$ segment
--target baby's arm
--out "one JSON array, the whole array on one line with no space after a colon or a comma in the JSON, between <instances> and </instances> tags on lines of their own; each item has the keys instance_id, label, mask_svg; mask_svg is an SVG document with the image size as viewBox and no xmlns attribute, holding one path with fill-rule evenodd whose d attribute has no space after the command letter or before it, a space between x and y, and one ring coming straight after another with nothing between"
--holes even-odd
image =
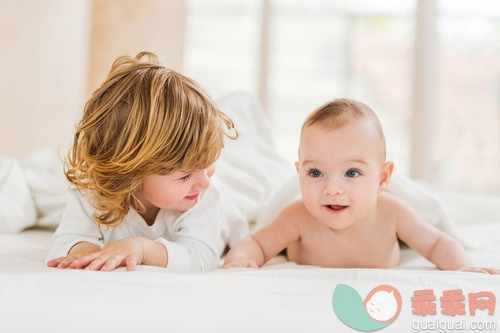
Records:
<instances>
[{"instance_id":1,"label":"baby's arm","mask_svg":"<svg viewBox=\"0 0 500 333\"><path fill-rule=\"evenodd\" d=\"M396 225L397 235L400 239L427 259L435 264L440 270L458 270L498 274L500 271L493 269L473 267L473 263L470 257L464 248L457 240L446 234L429 223L420 218L416 212L408 205L398 199L395 203L393 212L396 216L397 226Z\"/></svg>"},{"instance_id":2,"label":"baby's arm","mask_svg":"<svg viewBox=\"0 0 500 333\"><path fill-rule=\"evenodd\" d=\"M299 226L301 214L297 214L301 207L299 203L293 203L282 211L273 222L259 231L237 243L228 253L225 259L223 268L238 267L247 267L258 268L275 256L289 245L300 237L300 230Z\"/></svg>"},{"instance_id":3,"label":"baby's arm","mask_svg":"<svg viewBox=\"0 0 500 333\"><path fill-rule=\"evenodd\" d=\"M239 267L243 267L258 268L265 262L265 255L261 246L252 236L248 236L248 237L238 242L228 253L225 258L223 268Z\"/></svg>"}]
</instances>

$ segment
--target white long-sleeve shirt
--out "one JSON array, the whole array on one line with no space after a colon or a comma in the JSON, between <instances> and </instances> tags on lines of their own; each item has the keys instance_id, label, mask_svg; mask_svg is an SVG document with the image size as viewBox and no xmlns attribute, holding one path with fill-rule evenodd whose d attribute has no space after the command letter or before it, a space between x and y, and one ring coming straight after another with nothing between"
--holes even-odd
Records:
<instances>
[{"instance_id":1,"label":"white long-sleeve shirt","mask_svg":"<svg viewBox=\"0 0 500 333\"><path fill-rule=\"evenodd\" d=\"M92 215L94 211L85 197L76 191L71 191L61 222L54 235L47 259L49 260L67 255L72 246L83 241L92 243L101 247L109 243L131 236L141 236L160 242L166 247L168 254L168 261L167 268L178 271L204 271L215 269L218 265L220 257L228 240L228 230L222 207L220 191L217 185L212 181L211 185L201 193L195 205L185 212L176 212L160 209L154 223L150 227L132 207L120 225L113 227L109 227L93 222Z\"/></svg>"}]
</instances>

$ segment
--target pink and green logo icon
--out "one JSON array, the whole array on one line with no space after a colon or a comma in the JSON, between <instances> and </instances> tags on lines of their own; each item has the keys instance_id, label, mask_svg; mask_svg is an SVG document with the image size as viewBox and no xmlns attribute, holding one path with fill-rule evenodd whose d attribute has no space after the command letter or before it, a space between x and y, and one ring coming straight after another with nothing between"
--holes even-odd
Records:
<instances>
[{"instance_id":1,"label":"pink and green logo icon","mask_svg":"<svg viewBox=\"0 0 500 333\"><path fill-rule=\"evenodd\" d=\"M357 330L368 332L378 330L387 326L396 319L400 311L402 302L400 294L398 290L392 286L388 285L380 285L374 288L366 297L363 301L357 291L345 284L340 284L336 286L333 296L333 308L339 319L347 325Z\"/></svg>"}]
</instances>

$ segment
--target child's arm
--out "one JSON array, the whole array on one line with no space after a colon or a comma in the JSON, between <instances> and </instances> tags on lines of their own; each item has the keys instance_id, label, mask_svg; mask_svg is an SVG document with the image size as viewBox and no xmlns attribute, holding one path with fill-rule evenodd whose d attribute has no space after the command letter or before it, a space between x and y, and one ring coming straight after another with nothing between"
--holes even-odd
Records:
<instances>
[{"instance_id":1,"label":"child's arm","mask_svg":"<svg viewBox=\"0 0 500 333\"><path fill-rule=\"evenodd\" d=\"M70 191L67 199L67 203L59 225L52 238L52 241L47 256L47 267L68 268L77 257L100 250L103 245L103 236L98 225L92 219L93 210L84 197L76 191Z\"/></svg>"},{"instance_id":2,"label":"child's arm","mask_svg":"<svg viewBox=\"0 0 500 333\"><path fill-rule=\"evenodd\" d=\"M110 271L120 266L126 266L128 270L133 270L137 264L149 265L162 267L166 267L168 260L168 255L165 246L158 242L142 237L127 237L106 245L101 249L82 256L77 256L68 267L90 270ZM70 255L73 253L70 250Z\"/></svg>"},{"instance_id":3,"label":"child's arm","mask_svg":"<svg viewBox=\"0 0 500 333\"><path fill-rule=\"evenodd\" d=\"M498 274L500 271L495 269L474 267L472 260L462 245L456 240L422 219L418 215L410 206L401 201L397 200L393 212L396 216L397 222L397 236L405 243L437 266L440 270L459 270L475 272L482 272L494 274Z\"/></svg>"},{"instance_id":4,"label":"child's arm","mask_svg":"<svg viewBox=\"0 0 500 333\"><path fill-rule=\"evenodd\" d=\"M64 212L59 226L54 235L48 257L47 266L64 269L69 268L96 270L100 269L111 270L119 266L125 266L129 269L134 269L136 264L156 265L165 267L167 259L165 245L142 237L127 237L104 246L104 235L100 232L100 228L92 219L93 210L84 197L75 191L71 191L68 199L67 206Z\"/></svg>"},{"instance_id":5,"label":"child's arm","mask_svg":"<svg viewBox=\"0 0 500 333\"><path fill-rule=\"evenodd\" d=\"M247 267L258 268L275 256L289 245L300 237L300 230L299 226L302 215L302 208L303 204L299 201L290 205L283 210L272 223L248 237L237 243L228 253L225 259L223 268L238 267Z\"/></svg>"}]
</instances>

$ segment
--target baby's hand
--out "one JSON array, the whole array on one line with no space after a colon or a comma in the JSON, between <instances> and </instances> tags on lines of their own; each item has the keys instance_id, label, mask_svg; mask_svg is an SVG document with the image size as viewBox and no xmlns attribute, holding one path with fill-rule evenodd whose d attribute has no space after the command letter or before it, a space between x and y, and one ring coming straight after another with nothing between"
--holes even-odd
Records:
<instances>
[{"instance_id":1,"label":"baby's hand","mask_svg":"<svg viewBox=\"0 0 500 333\"><path fill-rule=\"evenodd\" d=\"M242 260L238 260L225 263L227 262L225 262L223 266L224 269L236 267L241 267L258 269L259 267L256 262L255 260L251 259L240 259Z\"/></svg>"},{"instance_id":2,"label":"baby's hand","mask_svg":"<svg viewBox=\"0 0 500 333\"><path fill-rule=\"evenodd\" d=\"M459 271L470 272L482 273L491 274L500 274L500 269L494 268L476 267L464 267L458 270L461 270Z\"/></svg>"}]
</instances>

